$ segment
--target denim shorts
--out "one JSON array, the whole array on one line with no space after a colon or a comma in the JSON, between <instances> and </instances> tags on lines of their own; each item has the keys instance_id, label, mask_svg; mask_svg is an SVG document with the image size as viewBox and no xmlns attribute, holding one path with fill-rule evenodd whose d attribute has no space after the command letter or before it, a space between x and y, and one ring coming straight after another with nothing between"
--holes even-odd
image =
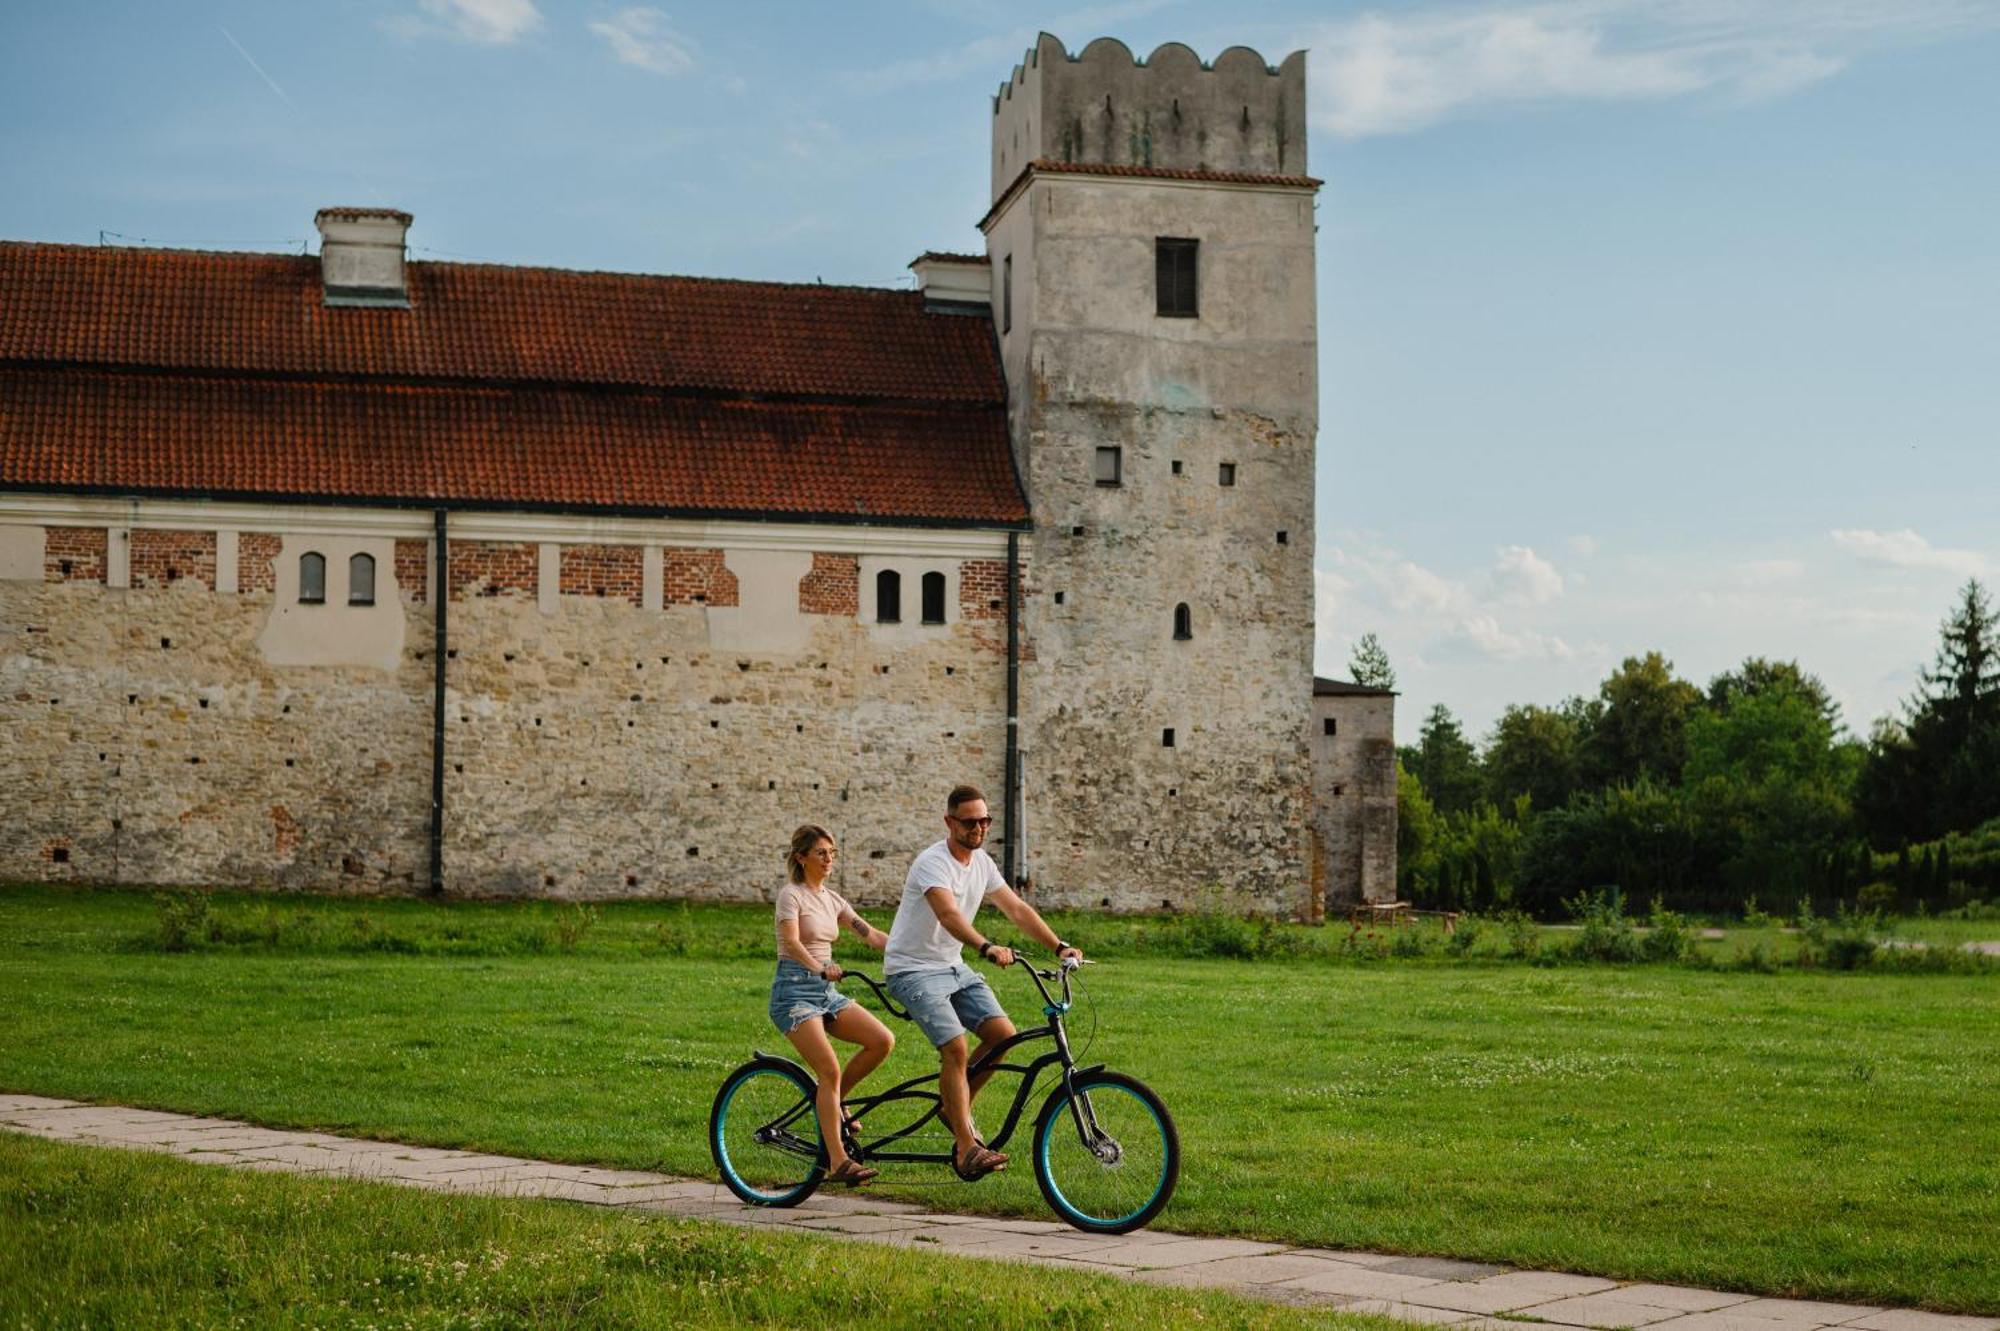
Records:
<instances>
[{"instance_id":1,"label":"denim shorts","mask_svg":"<svg viewBox=\"0 0 2000 1331\"><path fill-rule=\"evenodd\" d=\"M886 987L891 996L907 1008L934 1047L941 1047L992 1018L1006 1015L984 977L961 963L948 968L899 972L886 978Z\"/></svg>"},{"instance_id":2,"label":"denim shorts","mask_svg":"<svg viewBox=\"0 0 2000 1331\"><path fill-rule=\"evenodd\" d=\"M779 959L769 1001L769 1016L780 1031L788 1035L799 1025L814 1018L834 1016L854 1001L836 990L834 985L792 960Z\"/></svg>"}]
</instances>

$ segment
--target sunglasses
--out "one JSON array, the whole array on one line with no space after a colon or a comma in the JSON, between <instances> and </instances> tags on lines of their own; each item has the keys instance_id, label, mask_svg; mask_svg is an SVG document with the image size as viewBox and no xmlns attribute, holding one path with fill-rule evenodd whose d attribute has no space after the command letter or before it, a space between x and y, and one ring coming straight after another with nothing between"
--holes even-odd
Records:
<instances>
[{"instance_id":1,"label":"sunglasses","mask_svg":"<svg viewBox=\"0 0 2000 1331\"><path fill-rule=\"evenodd\" d=\"M969 828L989 828L993 821L992 817L988 816L975 819L960 818L952 815L947 815L951 820Z\"/></svg>"}]
</instances>

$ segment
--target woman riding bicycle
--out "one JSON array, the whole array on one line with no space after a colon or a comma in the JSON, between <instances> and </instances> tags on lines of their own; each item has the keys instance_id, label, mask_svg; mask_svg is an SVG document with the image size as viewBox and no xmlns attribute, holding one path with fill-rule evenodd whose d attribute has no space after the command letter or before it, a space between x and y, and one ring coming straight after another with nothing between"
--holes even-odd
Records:
<instances>
[{"instance_id":1,"label":"woman riding bicycle","mask_svg":"<svg viewBox=\"0 0 2000 1331\"><path fill-rule=\"evenodd\" d=\"M817 1079L816 1110L830 1181L857 1186L874 1179L879 1171L850 1158L843 1143L841 1102L852 1089L887 1058L895 1044L893 1035L873 1014L833 988L844 972L832 960L832 944L844 926L880 952L889 936L858 917L847 901L824 884L838 853L831 834L818 825L804 824L794 832L786 859L788 882L779 890L774 914L779 957L768 1009L773 1023L791 1041ZM861 1047L843 1070L828 1034Z\"/></svg>"}]
</instances>

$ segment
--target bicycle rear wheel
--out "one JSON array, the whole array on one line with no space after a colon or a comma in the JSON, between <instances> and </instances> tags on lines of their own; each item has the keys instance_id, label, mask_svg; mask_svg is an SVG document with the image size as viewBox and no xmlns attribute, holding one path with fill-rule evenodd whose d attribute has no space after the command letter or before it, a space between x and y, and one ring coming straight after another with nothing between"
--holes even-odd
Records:
<instances>
[{"instance_id":1,"label":"bicycle rear wheel","mask_svg":"<svg viewBox=\"0 0 2000 1331\"><path fill-rule=\"evenodd\" d=\"M756 1059L730 1073L714 1098L709 1127L710 1151L724 1183L739 1199L753 1205L791 1207L811 1196L823 1179L826 1159L815 1110L815 1083L802 1069L782 1059Z\"/></svg>"},{"instance_id":2,"label":"bicycle rear wheel","mask_svg":"<svg viewBox=\"0 0 2000 1331\"><path fill-rule=\"evenodd\" d=\"M1173 1120L1159 1097L1139 1080L1116 1072L1099 1071L1080 1075L1074 1082L1075 1096L1060 1085L1049 1097L1038 1116L1033 1139L1035 1176L1047 1202L1068 1224L1091 1233L1125 1233L1145 1225L1166 1205L1177 1182L1180 1159L1178 1135Z\"/></svg>"}]
</instances>

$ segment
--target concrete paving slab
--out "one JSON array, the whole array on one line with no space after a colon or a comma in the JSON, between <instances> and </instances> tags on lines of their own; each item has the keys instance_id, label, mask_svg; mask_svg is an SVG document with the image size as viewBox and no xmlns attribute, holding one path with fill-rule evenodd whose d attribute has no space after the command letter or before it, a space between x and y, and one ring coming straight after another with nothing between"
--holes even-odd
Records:
<instances>
[{"instance_id":1,"label":"concrete paving slab","mask_svg":"<svg viewBox=\"0 0 2000 1331\"><path fill-rule=\"evenodd\" d=\"M1374 1264L1376 1269L1395 1274L1414 1275L1436 1280L1471 1281L1506 1273L1510 1268L1501 1265L1435 1257L1404 1257L1390 1262Z\"/></svg>"},{"instance_id":2,"label":"concrete paving slab","mask_svg":"<svg viewBox=\"0 0 2000 1331\"><path fill-rule=\"evenodd\" d=\"M1533 1310L1534 1316L1573 1325L1598 1328L1626 1328L1639 1327L1676 1318L1683 1314L1673 1309L1634 1302L1624 1299L1622 1288L1609 1291L1557 1300L1538 1305Z\"/></svg>"},{"instance_id":3,"label":"concrete paving slab","mask_svg":"<svg viewBox=\"0 0 2000 1331\"><path fill-rule=\"evenodd\" d=\"M1283 1245L1233 1239L1184 1238L1171 1235L1151 1236L1147 1242L1126 1244L1103 1251L1111 1257L1129 1255L1133 1260L1131 1264L1147 1269L1199 1265L1230 1258L1254 1257L1283 1251ZM1093 1260L1107 1260L1101 1255Z\"/></svg>"},{"instance_id":4,"label":"concrete paving slab","mask_svg":"<svg viewBox=\"0 0 2000 1331\"><path fill-rule=\"evenodd\" d=\"M1195 1264L1144 1269L1134 1272L1134 1278L1157 1284L1188 1287L1250 1287L1273 1284L1322 1270L1319 1260L1289 1252L1278 1252L1266 1255L1228 1258Z\"/></svg>"},{"instance_id":5,"label":"concrete paving slab","mask_svg":"<svg viewBox=\"0 0 2000 1331\"><path fill-rule=\"evenodd\" d=\"M1860 1331L2000 1331L2000 1318L1993 1318L1951 1315L1909 1310L1888 1310L1870 1314L1840 1325Z\"/></svg>"},{"instance_id":6,"label":"concrete paving slab","mask_svg":"<svg viewBox=\"0 0 2000 1331\"><path fill-rule=\"evenodd\" d=\"M1323 1260L1336 1261L1349 1265L1374 1269L1392 1265L1408 1259L1402 1255L1375 1253L1357 1250L1334 1250L1310 1247L1302 1247L1289 1250Z\"/></svg>"},{"instance_id":7,"label":"concrete paving slab","mask_svg":"<svg viewBox=\"0 0 2000 1331\"><path fill-rule=\"evenodd\" d=\"M1671 1323L1671 1331L1813 1331L1817 1328L1835 1324L1797 1316L1784 1318L1748 1315L1741 1310L1747 1305L1738 1304L1714 1311L1685 1314Z\"/></svg>"},{"instance_id":8,"label":"concrete paving slab","mask_svg":"<svg viewBox=\"0 0 2000 1331\"><path fill-rule=\"evenodd\" d=\"M1457 1325L1471 1320L1471 1315L1463 1312L1381 1299L1362 1299L1344 1305L1343 1310L1391 1317L1404 1322L1429 1325Z\"/></svg>"},{"instance_id":9,"label":"concrete paving slab","mask_svg":"<svg viewBox=\"0 0 2000 1331\"><path fill-rule=\"evenodd\" d=\"M1402 1295L1404 1301L1478 1314L1489 1315L1505 1312L1526 1312L1538 1318L1543 1314L1540 1305L1558 1300L1562 1296L1516 1288L1493 1288L1482 1282L1444 1282Z\"/></svg>"},{"instance_id":10,"label":"concrete paving slab","mask_svg":"<svg viewBox=\"0 0 2000 1331\"><path fill-rule=\"evenodd\" d=\"M1544 1301L1590 1294L1616 1288L1619 1282L1610 1279L1551 1272L1515 1271L1482 1279L1476 1283L1484 1287L1527 1295L1546 1295Z\"/></svg>"},{"instance_id":11,"label":"concrete paving slab","mask_svg":"<svg viewBox=\"0 0 2000 1331\"><path fill-rule=\"evenodd\" d=\"M1727 1311L1734 1316L1830 1325L1888 1310L1883 1308L1841 1304L1828 1302L1775 1298L1755 1298L1730 1307Z\"/></svg>"},{"instance_id":12,"label":"concrete paving slab","mask_svg":"<svg viewBox=\"0 0 2000 1331\"><path fill-rule=\"evenodd\" d=\"M1756 1296L1738 1293L1731 1293L1668 1285L1639 1283L1620 1286L1614 1295L1621 1300L1687 1312L1704 1312L1752 1301Z\"/></svg>"},{"instance_id":13,"label":"concrete paving slab","mask_svg":"<svg viewBox=\"0 0 2000 1331\"><path fill-rule=\"evenodd\" d=\"M1315 1292L1346 1295L1352 1298L1401 1300L1403 1295L1439 1283L1414 1276L1406 1276L1338 1263L1324 1263L1325 1270L1282 1282L1284 1287L1310 1290Z\"/></svg>"},{"instance_id":14,"label":"concrete paving slab","mask_svg":"<svg viewBox=\"0 0 2000 1331\"><path fill-rule=\"evenodd\" d=\"M0 1094L0 1116L11 1112L73 1107L81 1103L70 1100L23 1094Z\"/></svg>"},{"instance_id":15,"label":"concrete paving slab","mask_svg":"<svg viewBox=\"0 0 2000 1331\"><path fill-rule=\"evenodd\" d=\"M793 1222L795 1228L866 1235L920 1228L922 1227L902 1217L861 1213L849 1215L805 1216Z\"/></svg>"},{"instance_id":16,"label":"concrete paving slab","mask_svg":"<svg viewBox=\"0 0 2000 1331\"><path fill-rule=\"evenodd\" d=\"M1106 1248L1119 1246L1115 1240L1107 1242L1105 1236L1090 1236L1073 1231L1055 1234L1029 1234L1001 1231L990 1231L992 1239L980 1247L987 1254L1026 1258L1057 1257L1069 1260L1083 1260ZM1106 1264L1096 1264L1100 1272L1107 1269Z\"/></svg>"}]
</instances>

